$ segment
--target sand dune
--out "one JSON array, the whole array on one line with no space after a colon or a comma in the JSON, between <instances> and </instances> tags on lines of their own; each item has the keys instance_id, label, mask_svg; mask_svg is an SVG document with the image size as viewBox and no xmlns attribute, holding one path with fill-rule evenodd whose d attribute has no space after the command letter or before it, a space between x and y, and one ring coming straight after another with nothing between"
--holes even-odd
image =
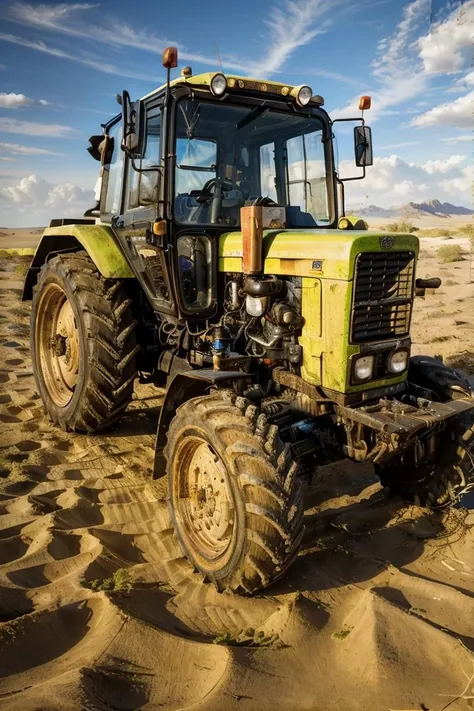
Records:
<instances>
[{"instance_id":1,"label":"sand dune","mask_svg":"<svg viewBox=\"0 0 474 711\"><path fill-rule=\"evenodd\" d=\"M289 575L264 595L248 598L218 593L200 579L180 553L170 527L164 482L149 482L160 392L142 386L118 430L100 437L69 435L56 428L45 418L34 386L28 349L28 308L19 302L12 271L0 290L0 709L7 711L78 711L189 709L204 711L241 710L352 711L472 709L474 669L474 514L462 508L443 516L387 499L370 470L354 465L327 467L313 484L308 500L307 529L302 550ZM117 571L124 571L120 592L95 589ZM421 309L435 310L426 300L415 319L415 339L421 340L428 326ZM468 285L463 308L471 310L472 288ZM434 338L439 332L435 324L429 333ZM436 266L428 255L426 269Z\"/></svg>"}]
</instances>

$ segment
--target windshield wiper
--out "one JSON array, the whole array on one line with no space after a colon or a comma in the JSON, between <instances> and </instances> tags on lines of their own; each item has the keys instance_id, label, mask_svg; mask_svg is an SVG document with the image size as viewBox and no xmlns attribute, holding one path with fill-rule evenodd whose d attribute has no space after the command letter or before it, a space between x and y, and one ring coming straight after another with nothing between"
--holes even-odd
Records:
<instances>
[{"instance_id":1,"label":"windshield wiper","mask_svg":"<svg viewBox=\"0 0 474 711\"><path fill-rule=\"evenodd\" d=\"M187 116L181 103L180 105L181 113L182 113L184 120L186 124L186 130L187 138L190 139L194 138L194 132L200 117L200 112L201 104L198 104L190 121L189 121Z\"/></svg>"},{"instance_id":2,"label":"windshield wiper","mask_svg":"<svg viewBox=\"0 0 474 711\"><path fill-rule=\"evenodd\" d=\"M268 112L269 108L264 106L266 105L262 105L251 109L249 113L244 116L236 125L237 130L239 130L251 123L261 116Z\"/></svg>"}]
</instances>

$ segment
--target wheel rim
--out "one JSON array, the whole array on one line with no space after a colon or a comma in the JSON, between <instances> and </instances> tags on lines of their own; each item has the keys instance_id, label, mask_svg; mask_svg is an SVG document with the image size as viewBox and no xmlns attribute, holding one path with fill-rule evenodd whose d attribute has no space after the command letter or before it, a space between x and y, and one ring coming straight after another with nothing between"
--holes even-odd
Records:
<instances>
[{"instance_id":1,"label":"wheel rim","mask_svg":"<svg viewBox=\"0 0 474 711\"><path fill-rule=\"evenodd\" d=\"M35 332L36 350L39 357L39 364L45 385L52 400L59 407L66 407L73 397L78 378L79 364L79 335L73 309L63 289L57 284L51 283L46 286L42 292L38 306Z\"/></svg>"},{"instance_id":2,"label":"wheel rim","mask_svg":"<svg viewBox=\"0 0 474 711\"><path fill-rule=\"evenodd\" d=\"M174 492L174 504L176 517L180 531L186 542L194 551L197 557L214 564L219 561L221 567L229 552L234 531L234 506L224 464L209 444L199 436L187 436L176 453L174 464L175 469Z\"/></svg>"}]
</instances>

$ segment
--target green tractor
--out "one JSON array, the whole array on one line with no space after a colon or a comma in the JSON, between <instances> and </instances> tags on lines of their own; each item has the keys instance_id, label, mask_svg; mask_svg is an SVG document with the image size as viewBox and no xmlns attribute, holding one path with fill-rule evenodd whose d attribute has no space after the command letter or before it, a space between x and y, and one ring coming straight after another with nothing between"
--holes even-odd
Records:
<instances>
[{"instance_id":1,"label":"green tractor","mask_svg":"<svg viewBox=\"0 0 474 711\"><path fill-rule=\"evenodd\" d=\"M168 476L170 513L179 545L192 564L220 589L252 594L284 575L297 554L304 530L304 506L307 483L321 465L345 459L373 463L383 485L412 503L442 508L452 506L473 486L473 394L463 375L428 357L410 357L410 324L414 294L440 285L439 279L415 279L419 240L411 234L368 232L364 221L345 215L343 183L334 164L333 122L310 88L216 73L193 75L188 66L171 82L170 70L177 66L177 50L168 47L162 61L168 72L167 84L134 103L126 92L119 98L121 112L105 124L103 134L90 138L89 154L101 163L96 205L81 219L57 219L45 230L26 278L24 300L32 300L31 348L38 391L50 418L66 431L95 433L115 425L129 405L136 377L166 388L157 431L154 478ZM362 116L353 120L355 161L363 174L372 161L371 133ZM370 108L370 97L361 97L360 109Z\"/></svg>"}]
</instances>

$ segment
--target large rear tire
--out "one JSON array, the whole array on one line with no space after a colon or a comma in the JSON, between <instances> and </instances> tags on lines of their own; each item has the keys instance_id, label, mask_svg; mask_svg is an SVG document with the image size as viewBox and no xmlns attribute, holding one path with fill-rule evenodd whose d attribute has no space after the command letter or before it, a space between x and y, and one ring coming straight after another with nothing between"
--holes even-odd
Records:
<instances>
[{"instance_id":1,"label":"large rear tire","mask_svg":"<svg viewBox=\"0 0 474 711\"><path fill-rule=\"evenodd\" d=\"M183 552L197 569L220 590L251 593L268 586L285 574L297 554L304 529L303 525L305 482L300 478L289 449L281 440L276 426L267 424L266 416L247 400L229 391L219 391L212 394L191 399L178 409L168 431L168 442L164 452L167 460L170 512L177 537Z\"/></svg>"},{"instance_id":2,"label":"large rear tire","mask_svg":"<svg viewBox=\"0 0 474 711\"><path fill-rule=\"evenodd\" d=\"M42 267L34 290L31 317L31 350L35 377L39 393L50 418L65 430L91 433L109 428L120 418L131 399L136 371L135 357L138 350L134 330L136 325L122 281L103 278L85 252L56 255Z\"/></svg>"}]
</instances>

